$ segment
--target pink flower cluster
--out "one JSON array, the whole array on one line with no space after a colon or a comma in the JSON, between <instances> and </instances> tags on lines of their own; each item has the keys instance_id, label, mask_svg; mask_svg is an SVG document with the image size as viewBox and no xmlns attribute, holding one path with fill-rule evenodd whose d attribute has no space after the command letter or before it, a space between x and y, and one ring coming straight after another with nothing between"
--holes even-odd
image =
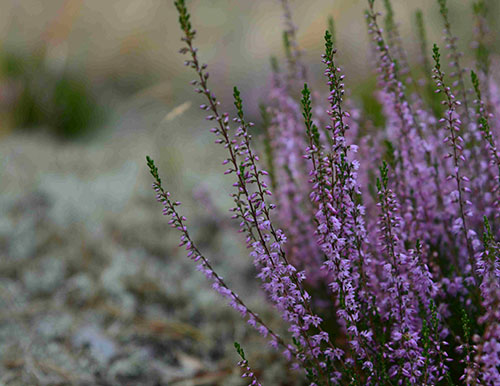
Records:
<instances>
[{"instance_id":1,"label":"pink flower cluster","mask_svg":"<svg viewBox=\"0 0 500 386\"><path fill-rule=\"evenodd\" d=\"M220 103L208 85L209 75L193 44L196 35L184 0L175 0L185 45L180 52L189 56L185 64L196 72L195 89L206 101L199 107L207 112L207 120L215 124L211 130L226 152L223 163L234 180L232 217L238 221L264 293L284 322L278 335L229 288L192 241L176 203L163 188L156 166L148 156L148 165L155 180L153 186L171 224L181 232L181 244L220 294L288 359L293 369L301 368L310 385L428 385L443 384L500 385L500 156L496 144L500 136L500 92L491 74L488 56L484 55L487 28L483 0L474 9L478 22L475 39L482 51L477 55L476 72L471 71L470 91L451 26L446 0L439 0L452 81L446 76L437 44L433 49L434 69L430 73L426 41L421 40L425 79L433 78L435 84L418 78L408 61L390 1L384 0L386 32L379 25L381 14L375 10L375 0L368 0L366 15L378 80L374 96L381 109L383 124L376 125L346 94L342 71L337 61L331 30L325 33L324 74L328 91L325 96L309 89L288 1L281 0L285 16L286 71L274 65L265 122L266 173L252 141L254 124L246 120L239 90L234 87L235 129L228 113L220 112ZM243 360L238 363L253 386L260 384L239 346L235 345ZM426 39L421 11L417 16L420 39Z\"/></svg>"}]
</instances>

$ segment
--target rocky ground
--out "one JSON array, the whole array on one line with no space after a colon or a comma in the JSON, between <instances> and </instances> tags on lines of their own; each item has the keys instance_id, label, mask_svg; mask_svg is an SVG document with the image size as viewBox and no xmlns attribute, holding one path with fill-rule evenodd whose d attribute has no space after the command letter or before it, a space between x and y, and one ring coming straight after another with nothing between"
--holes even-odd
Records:
<instances>
[{"instance_id":1,"label":"rocky ground","mask_svg":"<svg viewBox=\"0 0 500 386\"><path fill-rule=\"evenodd\" d=\"M132 122L126 115L117 120L118 130L104 134L102 139L89 143L61 143L43 134L14 134L1 140L0 149L0 385L242 385L233 340L241 343L262 380L267 385L292 384L278 355L268 348L264 340L248 329L238 316L210 288L209 284L177 247L176 234L168 226L154 197L144 160L146 153L155 157L165 178L185 204L182 210L188 217L194 237L220 272L256 310L276 325L276 317L268 308L255 282L253 269L234 224L222 219L228 206L227 194L231 182L218 173L220 155L194 150L203 148L213 140L197 128L185 129L186 120L177 116L191 107L185 103L159 121L157 112L154 122ZM140 131L130 129L135 123L151 128Z\"/></svg>"}]
</instances>

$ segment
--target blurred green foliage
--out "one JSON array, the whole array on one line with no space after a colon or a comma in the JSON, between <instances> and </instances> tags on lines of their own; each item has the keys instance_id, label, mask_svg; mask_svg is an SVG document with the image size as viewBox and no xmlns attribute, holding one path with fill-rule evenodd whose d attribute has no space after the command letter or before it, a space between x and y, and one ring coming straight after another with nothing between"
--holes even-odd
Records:
<instances>
[{"instance_id":1,"label":"blurred green foliage","mask_svg":"<svg viewBox=\"0 0 500 386\"><path fill-rule=\"evenodd\" d=\"M357 84L353 85L352 93L354 98L359 98L362 110L362 116L371 121L375 127L383 127L385 124L385 117L382 110L382 106L375 95L375 91L377 90L377 80L376 76L371 76L362 81Z\"/></svg>"},{"instance_id":2,"label":"blurred green foliage","mask_svg":"<svg viewBox=\"0 0 500 386\"><path fill-rule=\"evenodd\" d=\"M58 73L49 70L45 64L43 55L32 55L28 57L7 52L3 52L0 56L0 75L1 87L5 96L1 102L1 109L8 118L11 128L35 130L45 128L61 139L74 139L87 136L94 132L104 115L92 92L83 80L66 70Z\"/></svg>"}]
</instances>

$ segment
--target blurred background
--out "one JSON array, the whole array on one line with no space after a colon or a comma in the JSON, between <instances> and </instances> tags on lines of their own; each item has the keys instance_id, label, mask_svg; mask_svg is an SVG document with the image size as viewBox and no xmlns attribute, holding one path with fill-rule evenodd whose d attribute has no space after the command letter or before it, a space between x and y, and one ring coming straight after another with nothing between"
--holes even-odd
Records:
<instances>
[{"instance_id":1,"label":"blurred background","mask_svg":"<svg viewBox=\"0 0 500 386\"><path fill-rule=\"evenodd\" d=\"M153 156L170 191L184 202L182 211L188 218L194 236L220 273L260 313L277 325L255 283L251 262L233 223L226 221L231 180L222 176L222 149L217 147L197 106L202 102L188 83L194 75L184 67L176 12L171 0L0 0L0 257L0 385L241 385L232 341L239 340L266 385L296 384L276 355L209 289L209 285L176 248L177 235L170 231L153 194L144 156ZM283 61L282 33L283 19L279 0L188 0L202 60L209 64L212 86L228 111L232 112L231 92L234 84L240 88L250 117L259 124L258 105L266 100L271 55ZM370 106L375 79L363 14L366 4L365 0L289 0L312 84L325 93L320 59L329 14L335 19L340 62L345 71L347 88L360 108ZM417 5L423 10L429 41L443 44L438 6L434 0L423 1L393 0L394 10L409 56L415 64L419 45L415 38L414 13ZM450 16L462 50L467 50L471 43L473 24L470 1L450 3ZM493 21L491 36L498 36L498 24ZM500 14L498 3L489 15Z\"/></svg>"}]
</instances>

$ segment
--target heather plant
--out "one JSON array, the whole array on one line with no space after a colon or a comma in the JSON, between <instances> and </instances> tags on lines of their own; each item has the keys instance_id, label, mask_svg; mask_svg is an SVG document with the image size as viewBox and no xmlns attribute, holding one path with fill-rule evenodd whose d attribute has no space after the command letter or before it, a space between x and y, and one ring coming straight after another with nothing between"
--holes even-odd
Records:
<instances>
[{"instance_id":1,"label":"heather plant","mask_svg":"<svg viewBox=\"0 0 500 386\"><path fill-rule=\"evenodd\" d=\"M344 75L336 55L333 18L328 24L323 57L326 95L311 90L307 83L308 74L299 47L288 1L281 0L285 18L284 43L287 63L283 70L274 58L268 101L262 109L264 162L259 159L254 124L246 118L240 90L233 88L235 117L225 112L210 86L207 65L201 62L194 42L196 36L185 1L176 0L186 64L197 76L191 83L204 100L200 108L206 112L217 142L224 150L223 162L234 181L232 216L243 233L265 296L283 320L282 328L274 329L247 306L242 298L229 288L191 237L179 205L164 188L153 159L147 158L157 196L172 226L180 232L180 243L216 289L243 318L285 356L292 371L298 371L310 385L434 385L439 384L500 385L500 252L499 235L500 155L496 146L499 134L500 94L492 76L487 41L486 1L476 1L473 8L475 17L474 70L464 69L446 0L437 0L443 22L446 59L436 43L429 53L423 14L416 14L423 79L418 79L409 62L390 0L384 0L385 17L381 28L381 14L375 8L375 0L368 0L365 14L378 76L378 88L373 96L382 107L384 127L374 129L354 100L346 98ZM241 346L235 342L243 374L252 385L259 385L258 369L251 369Z\"/></svg>"}]
</instances>

